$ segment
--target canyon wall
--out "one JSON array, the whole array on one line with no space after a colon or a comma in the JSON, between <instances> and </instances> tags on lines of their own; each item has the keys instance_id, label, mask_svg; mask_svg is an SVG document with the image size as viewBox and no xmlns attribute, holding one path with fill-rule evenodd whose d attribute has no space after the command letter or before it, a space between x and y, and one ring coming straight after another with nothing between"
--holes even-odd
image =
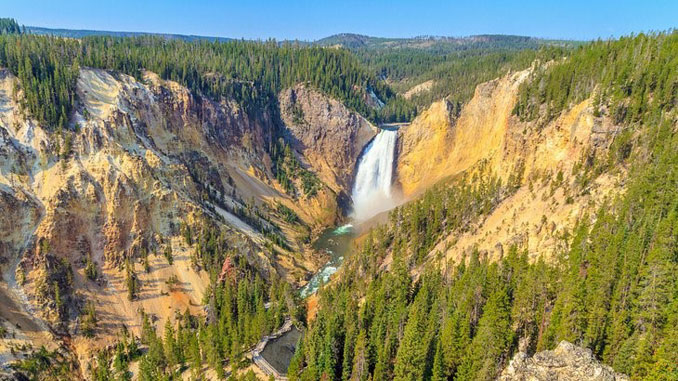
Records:
<instances>
[{"instance_id":1,"label":"canyon wall","mask_svg":"<svg viewBox=\"0 0 678 381\"><path fill-rule=\"evenodd\" d=\"M608 148L619 130L607 117L594 117L590 99L574 106L543 127L534 122L521 122L513 113L520 84L529 79L531 68L479 85L470 101L460 109L444 100L435 103L422 113L409 125L400 129L397 164L397 185L408 198L416 197L434 184L452 179L464 173L473 173L481 167L505 183L517 181L516 190L485 218L474 222L464 234L454 234L439 242L430 254L431 259L442 252L444 258L459 260L463 255L475 249L497 258L503 254L503 250L514 244L527 249L533 259L542 256L550 257L558 248L559 236L573 227L578 219L585 216L592 218L588 213L623 189L624 168L600 174L582 189L577 185L583 161L606 157Z\"/></svg>"},{"instance_id":2,"label":"canyon wall","mask_svg":"<svg viewBox=\"0 0 678 381\"><path fill-rule=\"evenodd\" d=\"M123 325L138 335L143 311L159 319L159 325L179 311L202 312L203 296L210 283L207 272L190 259L197 249L182 238L183 226L198 230L206 226L216 227L228 243L229 250L244 258L265 277L277 274L296 286L303 283L325 258L313 255L305 240L342 217L341 197L348 195L355 162L363 147L376 132L367 121L335 100L301 85L282 94L294 94L294 103L304 111L304 124L288 123L286 138L304 167L320 180L315 194L307 195L286 191L276 179L268 149L280 133L282 122L273 110L246 111L241 105L228 99L218 101L192 94L187 88L146 71L141 79L113 72L83 68L77 82L77 103L69 130L49 129L27 116L20 106L23 95L17 79L8 70L0 69L0 265L3 271L0 298L16 308L2 310L0 317L15 338L1 343L0 358L10 361L10 346L33 345L56 345L53 335L70 337L74 351L84 365L93 347L108 345ZM90 340L82 335L79 315L87 302L94 302L99 322L96 338ZM129 260L142 287L137 299L128 300L125 269ZM85 272L89 260L98 270L97 280L88 279ZM288 207L299 219L291 221L283 216L279 204ZM162 254L169 247L174 255L172 264ZM141 265L145 252L149 255L147 272ZM17 326L35 326L35 331L23 332ZM290 121L287 113L283 110L283 121ZM282 104L292 98L281 95Z\"/></svg>"}]
</instances>

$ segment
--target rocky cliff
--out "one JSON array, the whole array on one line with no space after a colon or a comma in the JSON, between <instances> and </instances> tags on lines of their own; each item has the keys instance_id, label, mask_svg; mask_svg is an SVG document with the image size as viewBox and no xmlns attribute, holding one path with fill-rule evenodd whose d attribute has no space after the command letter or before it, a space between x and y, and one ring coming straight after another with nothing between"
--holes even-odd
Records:
<instances>
[{"instance_id":1,"label":"rocky cliff","mask_svg":"<svg viewBox=\"0 0 678 381\"><path fill-rule=\"evenodd\" d=\"M539 352L530 357L523 352L518 352L497 380L502 381L549 381L553 380L566 381L582 381L587 380L594 381L613 381L630 380L627 376L616 372L608 366L602 364L594 357L589 349L579 347L563 340L554 350Z\"/></svg>"},{"instance_id":2,"label":"rocky cliff","mask_svg":"<svg viewBox=\"0 0 678 381\"><path fill-rule=\"evenodd\" d=\"M500 178L504 184L514 181L515 192L500 203L487 217L473 223L462 235L456 233L439 242L431 252L430 257L442 252L445 258L458 260L464 254L476 248L497 259L501 256L505 247L516 244L527 249L533 259L545 254L548 258L557 248L559 235L571 228L578 219L616 193L623 191L624 167L593 175L583 183L583 163L606 159L609 146L620 130L608 118L594 116L590 100L582 101L545 126L539 127L535 123L521 122L512 112L520 84L528 79L532 70L528 69L479 85L471 101L460 109L444 100L433 104L410 124L400 130L397 164L397 180L404 194L412 198L434 184L464 173L475 173L481 166L487 172Z\"/></svg>"},{"instance_id":3,"label":"rocky cliff","mask_svg":"<svg viewBox=\"0 0 678 381\"><path fill-rule=\"evenodd\" d=\"M401 129L399 142L398 179L405 195L410 196L422 191L443 178L465 171L482 160L489 158L497 158L498 165L506 164L499 160L506 153L506 143L514 132L510 122L512 110L519 85L528 77L530 71L523 71L479 85L471 101L462 108L451 104L445 100L438 101L432 105L409 125Z\"/></svg>"},{"instance_id":4,"label":"rocky cliff","mask_svg":"<svg viewBox=\"0 0 678 381\"><path fill-rule=\"evenodd\" d=\"M280 99L304 110L303 124L286 123L293 156L300 158L304 170L321 179L311 195L287 191L277 180L269 149L280 132L280 119L270 110L247 112L235 102L197 96L178 84L146 72L141 80L118 73L82 68L77 84L77 105L69 130L53 131L26 116L19 105L23 96L17 79L6 70L0 70L0 263L3 269L0 298L17 307L1 310L0 321L17 340L11 346L52 344L51 332L68 338L83 365L91 353L90 348L108 344L123 324L138 335L142 310L163 321L177 311L200 312L203 295L209 284L208 273L193 261L197 249L181 237L184 228L197 232L210 225L220 231L230 250L245 259L265 277L275 273L294 284L302 283L324 259L311 253L305 242L313 231L336 221L341 215L338 197L348 189L357 156L373 132L369 123L334 100L300 85ZM95 340L82 336L79 316L87 302L93 302L100 322ZM138 297L128 300L124 264L129 261L142 287ZM85 273L89 262L93 263L98 275L94 280ZM11 359L9 346L2 344L0 358ZM172 264L161 254L169 248L173 254ZM20 327L30 325L36 329L26 335ZM149 253L148 264L142 266L144 254ZM285 122L290 114L283 112Z\"/></svg>"},{"instance_id":5,"label":"rocky cliff","mask_svg":"<svg viewBox=\"0 0 678 381\"><path fill-rule=\"evenodd\" d=\"M364 146L376 135L377 129L373 126L362 116L348 109L338 101L330 98L302 84L301 84L280 93L279 100L282 118L285 124L289 139L295 149L302 153L306 162L332 190L338 193L350 194L355 166Z\"/></svg>"}]
</instances>

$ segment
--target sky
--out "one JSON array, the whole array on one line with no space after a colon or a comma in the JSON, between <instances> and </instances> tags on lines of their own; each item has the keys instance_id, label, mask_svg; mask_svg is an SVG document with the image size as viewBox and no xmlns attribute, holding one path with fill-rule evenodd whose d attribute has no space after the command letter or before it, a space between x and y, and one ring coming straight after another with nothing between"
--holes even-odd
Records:
<instances>
[{"instance_id":1,"label":"sky","mask_svg":"<svg viewBox=\"0 0 678 381\"><path fill-rule=\"evenodd\" d=\"M57 28L169 33L252 39L288 39L313 40L338 33L347 32L383 37L408 37L425 35L448 36L465 36L477 34L510 34L549 38L575 39L582 40L613 37L645 31L662 30L678 27L678 0L569 0L551 1L529 0L504 0L484 1L480 0L416 1L393 0L295 1L252 0L238 1L154 0L0 0L0 17L14 17L20 24Z\"/></svg>"}]
</instances>

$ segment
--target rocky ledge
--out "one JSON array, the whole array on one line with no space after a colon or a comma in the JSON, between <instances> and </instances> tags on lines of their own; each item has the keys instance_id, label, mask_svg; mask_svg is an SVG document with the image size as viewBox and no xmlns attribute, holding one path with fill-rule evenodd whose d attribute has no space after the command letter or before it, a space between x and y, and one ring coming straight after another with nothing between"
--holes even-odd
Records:
<instances>
[{"instance_id":1,"label":"rocky ledge","mask_svg":"<svg viewBox=\"0 0 678 381\"><path fill-rule=\"evenodd\" d=\"M553 381L586 380L607 381L630 380L627 376L616 372L610 367L599 362L589 349L576 346L563 340L553 351L541 351L531 357L523 352L517 353L508 366L502 373L498 379L500 381L516 380Z\"/></svg>"}]
</instances>

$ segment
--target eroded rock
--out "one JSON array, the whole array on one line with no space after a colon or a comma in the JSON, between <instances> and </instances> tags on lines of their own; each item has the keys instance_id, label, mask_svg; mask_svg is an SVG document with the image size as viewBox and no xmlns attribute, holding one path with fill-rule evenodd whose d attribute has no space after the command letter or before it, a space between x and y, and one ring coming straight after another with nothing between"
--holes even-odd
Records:
<instances>
[{"instance_id":1,"label":"eroded rock","mask_svg":"<svg viewBox=\"0 0 678 381\"><path fill-rule=\"evenodd\" d=\"M576 346L566 341L562 341L555 350L538 352L532 358L522 351L516 354L510 363L500 376L499 381L519 380L532 381L575 381L591 380L600 381L612 381L629 380L628 376L616 372L610 367L599 362L589 349Z\"/></svg>"}]
</instances>

